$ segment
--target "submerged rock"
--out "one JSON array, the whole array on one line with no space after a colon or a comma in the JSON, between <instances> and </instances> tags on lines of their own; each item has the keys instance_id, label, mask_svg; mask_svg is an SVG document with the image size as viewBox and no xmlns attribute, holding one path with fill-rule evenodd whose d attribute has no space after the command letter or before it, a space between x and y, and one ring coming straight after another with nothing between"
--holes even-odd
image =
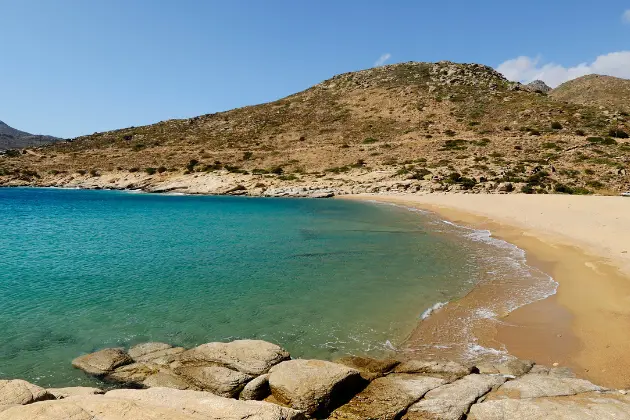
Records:
<instances>
[{"instance_id":1,"label":"submerged rock","mask_svg":"<svg viewBox=\"0 0 630 420\"><path fill-rule=\"evenodd\" d=\"M389 375L374 380L369 385L346 404L335 410L331 415L330 419L347 420L377 419L390 420L397 419L408 407L430 390L446 383L445 379L416 375Z\"/></svg>"},{"instance_id":2,"label":"submerged rock","mask_svg":"<svg viewBox=\"0 0 630 420\"><path fill-rule=\"evenodd\" d=\"M181 363L193 365L201 365L210 363L222 365L227 367L249 375L260 375L268 372L271 367L281 362L290 358L289 353L280 346L261 340L237 340L232 342L226 343L217 342L204 344L182 353L178 358Z\"/></svg>"},{"instance_id":3,"label":"submerged rock","mask_svg":"<svg viewBox=\"0 0 630 420\"><path fill-rule=\"evenodd\" d=\"M84 355L77 358L72 361L73 366L86 372L97 376L104 375L112 371L116 368L133 362L133 359L121 348L109 348L92 353Z\"/></svg>"},{"instance_id":4,"label":"submerged rock","mask_svg":"<svg viewBox=\"0 0 630 420\"><path fill-rule=\"evenodd\" d=\"M291 360L280 363L270 370L269 383L272 395L278 402L296 409L305 411L307 414L321 416L327 414L331 408L348 400L360 389L364 382L358 371L340 364L318 360Z\"/></svg>"}]
</instances>

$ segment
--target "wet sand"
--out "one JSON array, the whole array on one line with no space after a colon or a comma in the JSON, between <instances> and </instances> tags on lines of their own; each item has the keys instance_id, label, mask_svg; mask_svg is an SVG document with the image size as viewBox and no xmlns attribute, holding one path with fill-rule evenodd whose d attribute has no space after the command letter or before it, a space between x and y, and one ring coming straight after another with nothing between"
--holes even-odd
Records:
<instances>
[{"instance_id":1,"label":"wet sand","mask_svg":"<svg viewBox=\"0 0 630 420\"><path fill-rule=\"evenodd\" d=\"M536 196L515 195L360 195L348 197L352 199L383 201L434 211L449 221L462 225L491 231L493 236L511 243L525 250L528 264L549 274L559 283L556 295L522 307L510 313L479 321L466 327L466 314L484 305L484 300L509 299L510 289L499 286L475 288L463 298L450 304L419 324L408 340L408 350L432 356L454 357L462 350L455 347L435 349L431 344L444 342L445 335L455 343L461 328L472 328L481 346L504 350L515 356L549 365L556 363L573 368L576 374L601 385L619 388L630 388L630 308L630 258L624 246L630 248L630 199L611 197Z\"/></svg>"}]
</instances>

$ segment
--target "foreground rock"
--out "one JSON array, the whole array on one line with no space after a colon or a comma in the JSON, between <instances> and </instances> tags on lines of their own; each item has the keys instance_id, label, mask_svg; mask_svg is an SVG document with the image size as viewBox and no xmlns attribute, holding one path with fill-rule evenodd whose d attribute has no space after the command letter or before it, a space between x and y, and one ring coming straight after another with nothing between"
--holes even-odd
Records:
<instances>
[{"instance_id":1,"label":"foreground rock","mask_svg":"<svg viewBox=\"0 0 630 420\"><path fill-rule=\"evenodd\" d=\"M156 364L167 364L175 360L177 355L182 353L186 350L182 347L174 347L165 343L152 342L150 343L145 343L137 345L129 349L128 354L135 362L150 362Z\"/></svg>"},{"instance_id":2,"label":"foreground rock","mask_svg":"<svg viewBox=\"0 0 630 420\"><path fill-rule=\"evenodd\" d=\"M98 388L88 387L66 387L64 388L49 388L47 391L54 396L55 399L62 399L70 397L78 396L93 395L100 395L106 392Z\"/></svg>"},{"instance_id":3,"label":"foreground rock","mask_svg":"<svg viewBox=\"0 0 630 420\"><path fill-rule=\"evenodd\" d=\"M335 419L357 420L364 419L383 419L392 420L397 418L413 403L429 391L447 382L443 379L423 376L407 375L391 375L386 377L379 378L373 381L361 392L346 404L333 412L330 418Z\"/></svg>"},{"instance_id":4,"label":"foreground rock","mask_svg":"<svg viewBox=\"0 0 630 420\"><path fill-rule=\"evenodd\" d=\"M247 382L253 379L252 376L220 366L206 366L194 367L183 367L176 370L177 374L185 378L199 388L220 396L231 398L237 397Z\"/></svg>"},{"instance_id":5,"label":"foreground rock","mask_svg":"<svg viewBox=\"0 0 630 420\"><path fill-rule=\"evenodd\" d=\"M73 366L91 374L99 376L104 375L112 371L116 368L133 362L133 359L121 348L109 348L93 353L78 357L71 362Z\"/></svg>"},{"instance_id":6,"label":"foreground rock","mask_svg":"<svg viewBox=\"0 0 630 420\"><path fill-rule=\"evenodd\" d=\"M630 398L622 395L581 395L572 397L554 398L516 399L493 400L473 405L466 420L545 420L549 419L558 420L602 420L606 419L623 420L630 420Z\"/></svg>"},{"instance_id":7,"label":"foreground rock","mask_svg":"<svg viewBox=\"0 0 630 420\"><path fill-rule=\"evenodd\" d=\"M281 403L296 409L305 411L308 415L321 416L326 415L332 408L348 400L358 391L364 382L358 371L343 365L325 361L315 360L289 360L281 363L271 369L269 379L269 384L273 398Z\"/></svg>"},{"instance_id":8,"label":"foreground rock","mask_svg":"<svg viewBox=\"0 0 630 420\"><path fill-rule=\"evenodd\" d=\"M443 362L416 360L409 360L398 365L394 370L395 373L421 374L443 378L451 381L472 373L472 367L467 367L455 362Z\"/></svg>"},{"instance_id":9,"label":"foreground rock","mask_svg":"<svg viewBox=\"0 0 630 420\"><path fill-rule=\"evenodd\" d=\"M216 363L243 373L257 376L268 372L271 367L285 360L289 359L290 356L288 352L279 346L265 341L257 340L239 340L227 343L219 343L221 342L203 344L180 355L179 360L185 364L193 364Z\"/></svg>"},{"instance_id":10,"label":"foreground rock","mask_svg":"<svg viewBox=\"0 0 630 420\"><path fill-rule=\"evenodd\" d=\"M495 399L503 397L524 399L542 397L569 396L587 392L598 391L604 391L605 389L582 379L557 377L534 374L527 374L515 380L506 383L500 387L498 391L494 394Z\"/></svg>"},{"instance_id":11,"label":"foreground rock","mask_svg":"<svg viewBox=\"0 0 630 420\"><path fill-rule=\"evenodd\" d=\"M389 372L401 362L393 359L388 359L382 360L365 357L353 356L347 356L334 361L336 362L345 365L354 369L358 370L363 378L370 381L383 376Z\"/></svg>"},{"instance_id":12,"label":"foreground rock","mask_svg":"<svg viewBox=\"0 0 630 420\"><path fill-rule=\"evenodd\" d=\"M503 384L506 380L504 376L472 374L454 382L429 391L422 400L410 407L404 419L409 420L439 419L442 420L458 420L464 417L470 407L477 399L486 394L493 389Z\"/></svg>"},{"instance_id":13,"label":"foreground rock","mask_svg":"<svg viewBox=\"0 0 630 420\"><path fill-rule=\"evenodd\" d=\"M303 414L292 409L268 403L255 401L241 401L223 398L209 393L196 391L184 391L165 388L154 388L147 390L121 390L111 391L104 395L77 396L55 401L40 402L25 406L12 407L0 413L0 420L123 420L240 420L249 419L272 420L301 420L305 418Z\"/></svg>"},{"instance_id":14,"label":"foreground rock","mask_svg":"<svg viewBox=\"0 0 630 420\"><path fill-rule=\"evenodd\" d=\"M45 389L22 380L16 379L18 380L0 380L0 411L15 405L23 405L30 404L34 402L54 399L55 397L47 391Z\"/></svg>"},{"instance_id":15,"label":"foreground rock","mask_svg":"<svg viewBox=\"0 0 630 420\"><path fill-rule=\"evenodd\" d=\"M244 400L262 400L269 396L271 392L269 385L269 374L265 374L258 377L247 383L240 394L239 399Z\"/></svg>"}]
</instances>

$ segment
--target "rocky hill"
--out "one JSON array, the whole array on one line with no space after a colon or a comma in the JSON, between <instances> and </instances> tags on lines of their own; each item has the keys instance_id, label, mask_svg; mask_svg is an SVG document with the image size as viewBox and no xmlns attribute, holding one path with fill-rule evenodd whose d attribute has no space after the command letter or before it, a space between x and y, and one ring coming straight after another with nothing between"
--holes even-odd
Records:
<instances>
[{"instance_id":1,"label":"rocky hill","mask_svg":"<svg viewBox=\"0 0 630 420\"><path fill-rule=\"evenodd\" d=\"M556 100L579 104L586 104L599 106L603 107L611 112L620 111L627 117L630 112L630 80L610 76L596 75L587 75L567 82L559 86L550 93L550 96Z\"/></svg>"},{"instance_id":2,"label":"rocky hill","mask_svg":"<svg viewBox=\"0 0 630 420\"><path fill-rule=\"evenodd\" d=\"M55 137L43 135L35 135L15 129L0 121L0 151L12 149L19 149L27 147L33 147L40 146L62 140Z\"/></svg>"},{"instance_id":3,"label":"rocky hill","mask_svg":"<svg viewBox=\"0 0 630 420\"><path fill-rule=\"evenodd\" d=\"M315 86L274 102L181 120L170 120L143 127L134 127L77 138L0 160L0 185L59 185L101 188L140 188L151 191L171 191L260 195L303 195L304 188L317 194L389 191L428 191L515 192L614 193L630 188L626 167L630 164L630 145L626 137L630 130L628 116L611 108L569 103L508 80L488 66L473 64L409 62L338 75Z\"/></svg>"}]
</instances>

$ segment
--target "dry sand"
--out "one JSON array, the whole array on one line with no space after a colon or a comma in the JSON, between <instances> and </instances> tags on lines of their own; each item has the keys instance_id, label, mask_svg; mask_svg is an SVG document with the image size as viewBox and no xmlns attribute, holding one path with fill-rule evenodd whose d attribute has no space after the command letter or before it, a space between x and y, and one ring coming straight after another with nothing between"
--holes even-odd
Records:
<instances>
[{"instance_id":1,"label":"dry sand","mask_svg":"<svg viewBox=\"0 0 630 420\"><path fill-rule=\"evenodd\" d=\"M382 201L416 207L433 211L453 222L472 227L490 230L494 236L512 243L526 251L528 263L552 275L559 284L557 294L547 299L520 308L506 316L500 321L476 331L481 344L497 348L505 347L509 353L521 358L528 358L544 364L558 363L572 367L577 374L605 386L624 388L630 387L630 253L630 199L621 197L548 195L365 195L354 195L348 198ZM449 309L420 324L410 339L410 345L426 342L432 332L445 330L438 325L458 316L457 312L474 305L481 299L487 298L487 291L475 290Z\"/></svg>"}]
</instances>

